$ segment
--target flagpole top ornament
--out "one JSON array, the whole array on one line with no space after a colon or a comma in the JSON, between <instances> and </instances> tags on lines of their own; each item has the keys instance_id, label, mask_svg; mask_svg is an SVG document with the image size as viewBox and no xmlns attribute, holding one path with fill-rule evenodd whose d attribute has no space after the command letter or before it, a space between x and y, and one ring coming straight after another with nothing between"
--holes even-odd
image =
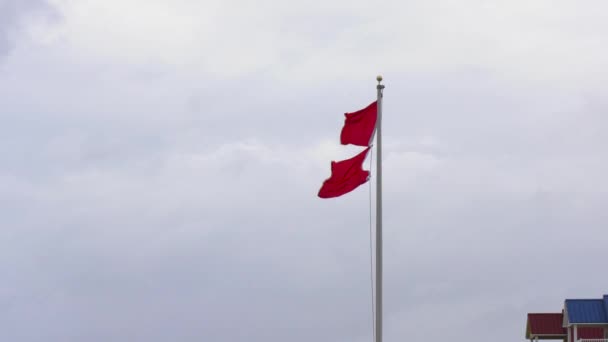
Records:
<instances>
[{"instance_id":1,"label":"flagpole top ornament","mask_svg":"<svg viewBox=\"0 0 608 342\"><path fill-rule=\"evenodd\" d=\"M380 75L379 74L376 78L376 80L380 83L383 79L384 78Z\"/></svg>"}]
</instances>

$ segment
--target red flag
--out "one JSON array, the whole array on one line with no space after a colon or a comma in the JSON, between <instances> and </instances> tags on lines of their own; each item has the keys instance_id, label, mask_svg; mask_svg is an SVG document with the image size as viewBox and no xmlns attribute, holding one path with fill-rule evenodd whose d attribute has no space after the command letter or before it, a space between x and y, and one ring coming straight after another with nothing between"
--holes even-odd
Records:
<instances>
[{"instance_id":1,"label":"red flag","mask_svg":"<svg viewBox=\"0 0 608 342\"><path fill-rule=\"evenodd\" d=\"M345 123L342 129L340 138L343 145L351 144L361 146L369 146L371 142L376 125L377 115L377 102L370 103L370 105L363 109L352 113L345 113Z\"/></svg>"},{"instance_id":2,"label":"red flag","mask_svg":"<svg viewBox=\"0 0 608 342\"><path fill-rule=\"evenodd\" d=\"M363 163L370 148L369 146L362 152L352 158L338 162L332 161L331 166L331 177L325 180L318 194L319 198L329 198L338 197L347 193L355 189L369 180L369 171L363 170Z\"/></svg>"}]
</instances>

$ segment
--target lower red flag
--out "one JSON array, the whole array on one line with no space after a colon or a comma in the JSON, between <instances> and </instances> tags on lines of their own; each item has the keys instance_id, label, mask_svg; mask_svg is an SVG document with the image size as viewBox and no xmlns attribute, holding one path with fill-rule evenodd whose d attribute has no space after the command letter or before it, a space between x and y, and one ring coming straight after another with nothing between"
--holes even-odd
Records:
<instances>
[{"instance_id":1,"label":"lower red flag","mask_svg":"<svg viewBox=\"0 0 608 342\"><path fill-rule=\"evenodd\" d=\"M331 177L325 180L318 194L319 198L329 198L338 197L350 192L368 180L370 175L369 171L363 170L363 163L370 148L369 147L354 157L349 159L337 162L332 161L331 166Z\"/></svg>"}]
</instances>

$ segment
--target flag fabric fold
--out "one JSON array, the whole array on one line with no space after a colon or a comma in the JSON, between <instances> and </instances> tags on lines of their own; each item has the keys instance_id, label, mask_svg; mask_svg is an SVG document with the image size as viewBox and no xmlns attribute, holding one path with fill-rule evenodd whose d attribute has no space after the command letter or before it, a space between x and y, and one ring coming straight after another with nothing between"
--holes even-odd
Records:
<instances>
[{"instance_id":1,"label":"flag fabric fold","mask_svg":"<svg viewBox=\"0 0 608 342\"><path fill-rule=\"evenodd\" d=\"M349 113L345 113L345 122L340 135L341 144L345 145L350 144L361 146L369 146L373 137L376 126L377 116L377 100L365 108L355 112Z\"/></svg>"},{"instance_id":2,"label":"flag fabric fold","mask_svg":"<svg viewBox=\"0 0 608 342\"><path fill-rule=\"evenodd\" d=\"M365 160L370 149L368 146L366 149L352 158L336 162L334 161L331 162L331 177L325 180L318 194L318 197L323 198L331 198L341 196L352 191L369 180L370 172L363 169L363 163Z\"/></svg>"}]
</instances>

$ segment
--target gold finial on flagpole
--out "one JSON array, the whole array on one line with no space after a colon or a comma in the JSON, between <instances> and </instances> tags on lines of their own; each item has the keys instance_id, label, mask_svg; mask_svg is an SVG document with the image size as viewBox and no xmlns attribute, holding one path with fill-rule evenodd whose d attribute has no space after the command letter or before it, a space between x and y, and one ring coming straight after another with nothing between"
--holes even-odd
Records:
<instances>
[{"instance_id":1,"label":"gold finial on flagpole","mask_svg":"<svg viewBox=\"0 0 608 342\"><path fill-rule=\"evenodd\" d=\"M383 79L384 78L380 75L379 74L376 78L376 79L378 82L378 84L376 88L380 90L384 89L385 86L382 84L381 83Z\"/></svg>"}]
</instances>

